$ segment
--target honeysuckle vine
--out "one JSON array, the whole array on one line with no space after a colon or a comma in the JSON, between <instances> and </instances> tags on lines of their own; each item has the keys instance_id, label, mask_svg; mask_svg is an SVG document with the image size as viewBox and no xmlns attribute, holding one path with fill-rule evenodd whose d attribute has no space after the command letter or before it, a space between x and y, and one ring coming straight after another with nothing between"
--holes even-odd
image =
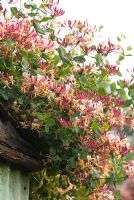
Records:
<instances>
[{"instance_id":1,"label":"honeysuckle vine","mask_svg":"<svg viewBox=\"0 0 134 200\"><path fill-rule=\"evenodd\" d=\"M25 2L23 9L18 10L13 1L9 1L10 11L7 11L1 3L0 9L1 14L0 29L0 104L12 117L18 126L31 131L42 139L42 151L44 162L44 170L35 176L32 195L34 199L80 199L84 200L107 199L119 199L119 194L115 186L125 177L134 178L133 171L133 160L128 165L125 160L126 155L133 151L133 146L130 145L124 132L124 127L128 126L131 130L134 123L133 116L129 114L129 110L133 105L133 73L131 80L118 79L115 83L112 80L112 76L121 76L120 67L120 63L129 53L130 47L126 51L118 42L115 45L111 40L99 42L96 39L98 30L96 26L90 26L87 20L83 22L77 20L73 21L60 18L65 12L58 5L58 1L48 0L50 1L43 1L39 7L32 1ZM112 64L108 59L111 54L113 59Z\"/></svg>"}]
</instances>

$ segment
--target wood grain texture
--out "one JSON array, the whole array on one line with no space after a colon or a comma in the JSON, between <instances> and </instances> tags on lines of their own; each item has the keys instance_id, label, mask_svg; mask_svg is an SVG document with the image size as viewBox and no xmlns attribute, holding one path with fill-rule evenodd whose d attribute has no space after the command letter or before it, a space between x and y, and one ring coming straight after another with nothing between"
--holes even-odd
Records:
<instances>
[{"instance_id":1,"label":"wood grain texture","mask_svg":"<svg viewBox=\"0 0 134 200\"><path fill-rule=\"evenodd\" d=\"M13 167L8 164L1 162L0 163L0 200L28 200L29 198L29 186L30 174L26 172L20 170Z\"/></svg>"},{"instance_id":2,"label":"wood grain texture","mask_svg":"<svg viewBox=\"0 0 134 200\"><path fill-rule=\"evenodd\" d=\"M22 138L20 135L12 125L9 121L2 122L0 119L0 157L7 159L5 160L9 160L13 163L20 165L20 166L25 168L28 170L32 171L36 171L42 169L43 165L43 164L40 157L40 152L37 151L32 144L31 144Z\"/></svg>"}]
</instances>

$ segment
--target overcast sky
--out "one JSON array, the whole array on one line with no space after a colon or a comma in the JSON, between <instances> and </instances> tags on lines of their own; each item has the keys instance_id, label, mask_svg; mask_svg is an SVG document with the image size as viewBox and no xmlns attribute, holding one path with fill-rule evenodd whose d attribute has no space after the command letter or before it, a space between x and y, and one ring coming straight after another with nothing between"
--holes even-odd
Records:
<instances>
[{"instance_id":1,"label":"overcast sky","mask_svg":"<svg viewBox=\"0 0 134 200\"><path fill-rule=\"evenodd\" d=\"M123 45L127 46L130 45L134 48L134 22L133 24L134 18L134 0L60 0L60 7L62 7L65 11L65 17L73 20L77 19L83 20L87 19L90 24L100 26L98 25L103 25L104 29L102 33L103 34L103 38L107 38L108 37L112 39L122 34L126 35L127 39L124 41ZM126 69L133 69L134 67L134 56L132 57L128 57L124 63L122 65L122 70L124 75L128 75L125 73ZM38 3L42 0L33 0ZM21 0L22 4L25 0ZM3 0L1 1L5 2L7 1ZM17 1L20 2L20 0ZM134 50L133 53L134 55Z\"/></svg>"},{"instance_id":2,"label":"overcast sky","mask_svg":"<svg viewBox=\"0 0 134 200\"><path fill-rule=\"evenodd\" d=\"M88 19L91 24L95 24L98 25L102 24L105 26L105 30L108 34L109 35L117 35L122 32L132 39L132 40L134 44L134 27L133 23L134 17L134 0L60 0L60 4L64 9L66 11L65 15L68 17L73 18Z\"/></svg>"},{"instance_id":3,"label":"overcast sky","mask_svg":"<svg viewBox=\"0 0 134 200\"><path fill-rule=\"evenodd\" d=\"M65 11L65 17L73 19L80 19L84 20L86 19L88 20L90 24L100 26L98 25L103 25L104 27L102 34L103 34L104 38L110 37L109 38L113 39L122 34L126 35L127 39L123 41L123 45L126 46L131 45L134 49L134 22L133 24L134 18L134 0L60 0L60 4L61 6ZM127 76L127 73L125 73L126 69L133 69L134 67L134 56L132 57L128 57L124 63L123 63L121 69L122 67L123 74Z\"/></svg>"}]
</instances>

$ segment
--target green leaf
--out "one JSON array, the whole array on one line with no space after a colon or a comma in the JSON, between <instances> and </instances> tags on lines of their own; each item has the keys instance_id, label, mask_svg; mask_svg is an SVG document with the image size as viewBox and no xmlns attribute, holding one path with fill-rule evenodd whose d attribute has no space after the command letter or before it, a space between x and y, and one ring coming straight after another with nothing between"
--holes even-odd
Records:
<instances>
[{"instance_id":1,"label":"green leaf","mask_svg":"<svg viewBox=\"0 0 134 200\"><path fill-rule=\"evenodd\" d=\"M32 4L30 5L33 10L37 10L38 8L36 4Z\"/></svg>"},{"instance_id":2,"label":"green leaf","mask_svg":"<svg viewBox=\"0 0 134 200\"><path fill-rule=\"evenodd\" d=\"M74 157L70 157L72 158L68 158L70 159L68 160L71 167L74 167L72 168L76 167L76 161Z\"/></svg>"},{"instance_id":3,"label":"green leaf","mask_svg":"<svg viewBox=\"0 0 134 200\"><path fill-rule=\"evenodd\" d=\"M45 9L48 5L49 4L41 4L39 8L41 9Z\"/></svg>"},{"instance_id":4,"label":"green leaf","mask_svg":"<svg viewBox=\"0 0 134 200\"><path fill-rule=\"evenodd\" d=\"M75 127L71 129L72 131L73 132L77 134L78 132L79 134L80 128L76 126L77 127Z\"/></svg>"},{"instance_id":5,"label":"green leaf","mask_svg":"<svg viewBox=\"0 0 134 200\"><path fill-rule=\"evenodd\" d=\"M27 4L25 1L24 6L27 10L28 9L30 8L30 4Z\"/></svg>"},{"instance_id":6,"label":"green leaf","mask_svg":"<svg viewBox=\"0 0 134 200\"><path fill-rule=\"evenodd\" d=\"M130 46L128 46L127 49L127 51L131 51L133 48Z\"/></svg>"},{"instance_id":7,"label":"green leaf","mask_svg":"<svg viewBox=\"0 0 134 200\"><path fill-rule=\"evenodd\" d=\"M54 30L52 28L48 28L47 27L46 32L52 33Z\"/></svg>"},{"instance_id":8,"label":"green leaf","mask_svg":"<svg viewBox=\"0 0 134 200\"><path fill-rule=\"evenodd\" d=\"M61 141L62 141L64 145L69 145L70 144L72 140L68 135L68 134L64 132L65 133L60 133L59 137Z\"/></svg>"},{"instance_id":9,"label":"green leaf","mask_svg":"<svg viewBox=\"0 0 134 200\"><path fill-rule=\"evenodd\" d=\"M51 118L51 112L44 113L38 112L36 112L36 116L39 120L44 121L49 120L47 119Z\"/></svg>"},{"instance_id":10,"label":"green leaf","mask_svg":"<svg viewBox=\"0 0 134 200\"><path fill-rule=\"evenodd\" d=\"M0 61L0 71L4 71L6 67L6 65L5 58L4 60L1 56Z\"/></svg>"},{"instance_id":11,"label":"green leaf","mask_svg":"<svg viewBox=\"0 0 134 200\"><path fill-rule=\"evenodd\" d=\"M18 13L18 11L17 7L11 7L11 12L15 17Z\"/></svg>"},{"instance_id":12,"label":"green leaf","mask_svg":"<svg viewBox=\"0 0 134 200\"><path fill-rule=\"evenodd\" d=\"M14 41L10 38L4 42L3 45L4 48L8 48L14 46L15 45L15 41Z\"/></svg>"},{"instance_id":13,"label":"green leaf","mask_svg":"<svg viewBox=\"0 0 134 200\"><path fill-rule=\"evenodd\" d=\"M7 100L9 101L15 98L16 93L15 89L14 91L8 88L3 88L5 87L0 86L0 98L1 96L4 100L8 101Z\"/></svg>"},{"instance_id":14,"label":"green leaf","mask_svg":"<svg viewBox=\"0 0 134 200\"><path fill-rule=\"evenodd\" d=\"M103 125L104 130L107 131L108 131L110 127L108 123L105 122Z\"/></svg>"},{"instance_id":15,"label":"green leaf","mask_svg":"<svg viewBox=\"0 0 134 200\"><path fill-rule=\"evenodd\" d=\"M91 125L92 129L96 132L99 128L99 126L97 122L95 121L93 121Z\"/></svg>"},{"instance_id":16,"label":"green leaf","mask_svg":"<svg viewBox=\"0 0 134 200\"><path fill-rule=\"evenodd\" d=\"M98 90L98 93L103 96L105 96L107 94L105 89L102 87L101 86Z\"/></svg>"},{"instance_id":17,"label":"green leaf","mask_svg":"<svg viewBox=\"0 0 134 200\"><path fill-rule=\"evenodd\" d=\"M86 61L87 60L83 57L85 56L77 56L73 58L76 62L81 63Z\"/></svg>"},{"instance_id":18,"label":"green leaf","mask_svg":"<svg viewBox=\"0 0 134 200\"><path fill-rule=\"evenodd\" d=\"M110 85L111 91L113 93L117 90L116 83L113 83Z\"/></svg>"},{"instance_id":19,"label":"green leaf","mask_svg":"<svg viewBox=\"0 0 134 200\"><path fill-rule=\"evenodd\" d=\"M120 87L123 88L124 88L125 84L124 85L124 81L120 80L117 82Z\"/></svg>"},{"instance_id":20,"label":"green leaf","mask_svg":"<svg viewBox=\"0 0 134 200\"><path fill-rule=\"evenodd\" d=\"M47 34L46 33L46 31L41 28L40 27L35 21L33 21L33 25L36 31L37 32L43 35Z\"/></svg>"},{"instance_id":21,"label":"green leaf","mask_svg":"<svg viewBox=\"0 0 134 200\"><path fill-rule=\"evenodd\" d=\"M121 199L121 196L120 191L116 191L114 197L115 200L117 200Z\"/></svg>"},{"instance_id":22,"label":"green leaf","mask_svg":"<svg viewBox=\"0 0 134 200\"><path fill-rule=\"evenodd\" d=\"M18 7L12 7L10 8L12 15L13 13L13 16L17 17L16 16L20 17L24 17L24 14L20 11L16 8Z\"/></svg>"},{"instance_id":23,"label":"green leaf","mask_svg":"<svg viewBox=\"0 0 134 200\"><path fill-rule=\"evenodd\" d=\"M122 77L122 74L119 70L117 74L117 75L121 77Z\"/></svg>"},{"instance_id":24,"label":"green leaf","mask_svg":"<svg viewBox=\"0 0 134 200\"><path fill-rule=\"evenodd\" d=\"M103 63L102 59L102 55L98 53L95 55L96 62L96 66L98 66L98 67L102 65L103 64L102 61Z\"/></svg>"},{"instance_id":25,"label":"green leaf","mask_svg":"<svg viewBox=\"0 0 134 200\"><path fill-rule=\"evenodd\" d=\"M34 17L37 16L37 13L34 13L32 12L28 14L30 17Z\"/></svg>"},{"instance_id":26,"label":"green leaf","mask_svg":"<svg viewBox=\"0 0 134 200\"><path fill-rule=\"evenodd\" d=\"M130 99L126 101L124 107L128 107L133 104L133 100L131 99Z\"/></svg>"},{"instance_id":27,"label":"green leaf","mask_svg":"<svg viewBox=\"0 0 134 200\"><path fill-rule=\"evenodd\" d=\"M0 88L0 96L2 96L4 100L6 100L7 101L9 97L8 94L4 89Z\"/></svg>"},{"instance_id":28,"label":"green leaf","mask_svg":"<svg viewBox=\"0 0 134 200\"><path fill-rule=\"evenodd\" d=\"M40 22L46 22L52 19L52 17L43 17Z\"/></svg>"},{"instance_id":29,"label":"green leaf","mask_svg":"<svg viewBox=\"0 0 134 200\"><path fill-rule=\"evenodd\" d=\"M88 188L83 186L79 188L77 192L77 196L76 199L79 200L85 200L90 199L88 197L90 192Z\"/></svg>"},{"instance_id":30,"label":"green leaf","mask_svg":"<svg viewBox=\"0 0 134 200\"><path fill-rule=\"evenodd\" d=\"M40 112L36 112L36 116L39 120L43 121L44 119L44 114Z\"/></svg>"},{"instance_id":31,"label":"green leaf","mask_svg":"<svg viewBox=\"0 0 134 200\"><path fill-rule=\"evenodd\" d=\"M127 54L124 56L134 56L131 54Z\"/></svg>"},{"instance_id":32,"label":"green leaf","mask_svg":"<svg viewBox=\"0 0 134 200\"><path fill-rule=\"evenodd\" d=\"M53 127L55 124L56 123L54 118L51 117L53 116L49 117L48 119L45 119L45 123L48 125L46 126Z\"/></svg>"},{"instance_id":33,"label":"green leaf","mask_svg":"<svg viewBox=\"0 0 134 200\"><path fill-rule=\"evenodd\" d=\"M60 57L63 62L64 63L71 64L72 59L71 58L66 52L66 50L62 47L61 47L57 49L58 52Z\"/></svg>"},{"instance_id":34,"label":"green leaf","mask_svg":"<svg viewBox=\"0 0 134 200\"><path fill-rule=\"evenodd\" d=\"M49 133L49 126L45 125L45 132L48 133Z\"/></svg>"},{"instance_id":35,"label":"green leaf","mask_svg":"<svg viewBox=\"0 0 134 200\"><path fill-rule=\"evenodd\" d=\"M110 63L108 59L105 59L105 61L106 65L110 65Z\"/></svg>"},{"instance_id":36,"label":"green leaf","mask_svg":"<svg viewBox=\"0 0 134 200\"><path fill-rule=\"evenodd\" d=\"M121 38L124 39L126 39L126 36L123 34L121 34Z\"/></svg>"},{"instance_id":37,"label":"green leaf","mask_svg":"<svg viewBox=\"0 0 134 200\"><path fill-rule=\"evenodd\" d=\"M117 40L119 42L121 42L121 39L118 35Z\"/></svg>"},{"instance_id":38,"label":"green leaf","mask_svg":"<svg viewBox=\"0 0 134 200\"><path fill-rule=\"evenodd\" d=\"M102 26L101 24L99 27L99 32L101 32L104 28L103 24Z\"/></svg>"},{"instance_id":39,"label":"green leaf","mask_svg":"<svg viewBox=\"0 0 134 200\"><path fill-rule=\"evenodd\" d=\"M98 172L94 172L93 174L92 172L92 178L94 179L98 179L99 181L100 177L100 174Z\"/></svg>"},{"instance_id":40,"label":"green leaf","mask_svg":"<svg viewBox=\"0 0 134 200\"><path fill-rule=\"evenodd\" d=\"M128 97L125 91L126 90L120 89L118 89L118 92L121 98L125 100L129 98Z\"/></svg>"}]
</instances>

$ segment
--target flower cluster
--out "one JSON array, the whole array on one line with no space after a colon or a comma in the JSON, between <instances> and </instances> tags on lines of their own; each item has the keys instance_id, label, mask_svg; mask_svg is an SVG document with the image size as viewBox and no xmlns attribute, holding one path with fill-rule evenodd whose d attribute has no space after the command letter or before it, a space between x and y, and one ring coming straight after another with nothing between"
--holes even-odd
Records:
<instances>
[{"instance_id":1,"label":"flower cluster","mask_svg":"<svg viewBox=\"0 0 134 200\"><path fill-rule=\"evenodd\" d=\"M114 200L114 196L112 192L112 191L105 190L107 191L103 192L105 191L100 192L98 199L99 200Z\"/></svg>"},{"instance_id":2,"label":"flower cluster","mask_svg":"<svg viewBox=\"0 0 134 200\"><path fill-rule=\"evenodd\" d=\"M97 52L103 54L103 55L107 55L108 53L112 53L115 52L113 53L117 52L116 53L120 51L121 49L122 48L118 45L114 45L116 44L111 43L110 39L106 45L105 42L100 44L98 48L97 47Z\"/></svg>"},{"instance_id":3,"label":"flower cluster","mask_svg":"<svg viewBox=\"0 0 134 200\"><path fill-rule=\"evenodd\" d=\"M125 170L127 174L130 179L134 179L134 160L132 160L132 161L128 163L125 167Z\"/></svg>"},{"instance_id":4,"label":"flower cluster","mask_svg":"<svg viewBox=\"0 0 134 200\"><path fill-rule=\"evenodd\" d=\"M122 48L118 44L114 44L109 40L106 42L98 43L94 40L97 28L89 25L87 21L81 22L78 20L73 21L69 20L57 21L56 17L63 15L64 11L58 8L58 1L49 0L44 3L38 8L33 4L25 4L27 9L26 13L15 10L11 19L7 17L3 18L0 23L0 103L10 114L21 127L37 133L42 138L42 153L44 156L46 173L54 169L54 175L50 179L57 177L61 174L57 189L63 180L65 186L64 192L68 186L68 181L65 181L65 175L71 184L76 184L65 195L71 196L72 191L78 192L80 187L84 187L91 186L90 192L98 199L114 199L112 191L105 185L105 179L109 178L113 175L116 168L123 169L124 157L133 149L128 142L125 134L118 133L117 129L123 130L125 126L132 128L134 121L132 116L128 115L126 107L132 103L132 98L130 90L132 90L131 83L120 82L116 84L111 81L111 76L117 75L120 71L119 67L115 64L107 64L107 56L112 53L120 56ZM133 177L133 161L126 168L127 175ZM47 153L45 154L44 147L47 146ZM121 174L118 169L116 175ZM64 194L57 198L61 199ZM92 186L96 183L95 188ZM96 179L101 181L95 181Z\"/></svg>"},{"instance_id":5,"label":"flower cluster","mask_svg":"<svg viewBox=\"0 0 134 200\"><path fill-rule=\"evenodd\" d=\"M45 39L47 40L42 40L42 37L38 35L34 29L31 26L30 22L26 19L21 20L18 24L18 22L11 19L6 19L0 23L0 47L3 54L5 57L9 52L11 49L15 53L19 50L27 49L27 51L41 51L46 46L47 49L49 49L49 47L47 43L46 45L46 41L49 42L48 38Z\"/></svg>"}]
</instances>

